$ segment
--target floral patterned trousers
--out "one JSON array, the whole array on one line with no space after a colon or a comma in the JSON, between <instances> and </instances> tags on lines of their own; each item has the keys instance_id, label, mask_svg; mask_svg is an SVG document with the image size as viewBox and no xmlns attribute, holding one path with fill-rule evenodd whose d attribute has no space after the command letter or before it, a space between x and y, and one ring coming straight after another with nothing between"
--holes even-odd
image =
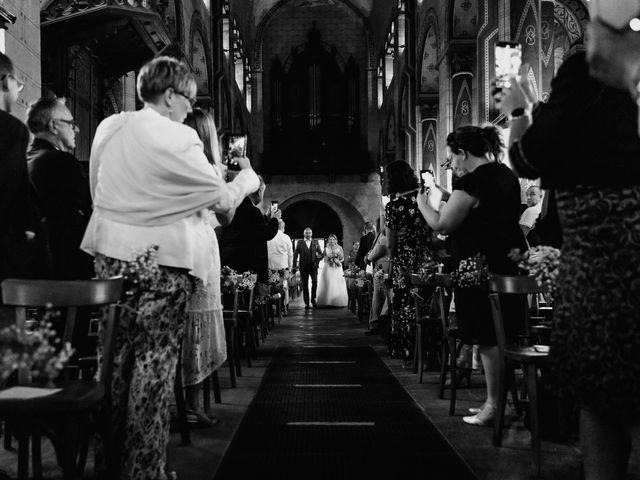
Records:
<instances>
[{"instance_id":1,"label":"floral patterned trousers","mask_svg":"<svg viewBox=\"0 0 640 480\"><path fill-rule=\"evenodd\" d=\"M172 398L176 367L183 328L186 302L192 289L192 278L183 270L172 268L160 267L160 279L154 291L143 291L129 288L126 293L125 301L127 308L120 312L115 343L115 354L111 395L113 436L113 463L119 470L117 478L129 480L165 480L166 451L169 439L169 405ZM100 279L120 274L124 261L98 255L95 259L96 273Z\"/></svg>"}]
</instances>

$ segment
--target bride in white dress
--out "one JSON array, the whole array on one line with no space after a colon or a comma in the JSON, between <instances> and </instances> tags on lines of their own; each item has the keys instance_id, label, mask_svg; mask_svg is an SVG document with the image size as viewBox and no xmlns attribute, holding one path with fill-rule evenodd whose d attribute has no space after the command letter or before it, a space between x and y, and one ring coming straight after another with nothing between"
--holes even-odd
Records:
<instances>
[{"instance_id":1,"label":"bride in white dress","mask_svg":"<svg viewBox=\"0 0 640 480\"><path fill-rule=\"evenodd\" d=\"M343 249L338 245L336 236L332 234L328 238L327 245L324 251L324 257L318 277L317 304L318 306L346 307L348 303L347 289L342 266L344 259Z\"/></svg>"}]
</instances>

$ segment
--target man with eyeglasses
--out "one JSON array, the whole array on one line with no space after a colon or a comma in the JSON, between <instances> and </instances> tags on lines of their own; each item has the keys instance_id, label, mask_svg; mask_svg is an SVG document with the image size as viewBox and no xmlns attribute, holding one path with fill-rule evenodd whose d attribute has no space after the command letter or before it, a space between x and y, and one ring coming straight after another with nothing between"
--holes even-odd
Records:
<instances>
[{"instance_id":1,"label":"man with eyeglasses","mask_svg":"<svg viewBox=\"0 0 640 480\"><path fill-rule=\"evenodd\" d=\"M79 248L92 211L92 203L88 177L81 163L73 154L76 134L80 131L75 124L71 112L59 98L41 98L30 106L27 116L27 125L35 137L31 148L27 155L30 178L37 194L37 202L47 221L53 266L53 275L55 279L67 280L76 279L87 279L93 277L93 258Z\"/></svg>"},{"instance_id":2,"label":"man with eyeglasses","mask_svg":"<svg viewBox=\"0 0 640 480\"><path fill-rule=\"evenodd\" d=\"M27 171L26 152L29 140L29 133L25 125L10 113L18 98L23 85L16 77L12 61L5 55L0 52L0 280L11 277L31 277L38 276L39 272L34 271L38 264L43 264L42 259L38 258L38 245L35 237L36 227L36 216L31 197Z\"/></svg>"}]
</instances>

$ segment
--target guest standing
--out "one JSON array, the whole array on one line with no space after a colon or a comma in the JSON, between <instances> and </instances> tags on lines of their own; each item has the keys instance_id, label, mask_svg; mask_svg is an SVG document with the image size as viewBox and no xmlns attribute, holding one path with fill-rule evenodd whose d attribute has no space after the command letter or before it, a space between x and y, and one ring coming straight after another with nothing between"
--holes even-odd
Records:
<instances>
[{"instance_id":1,"label":"guest standing","mask_svg":"<svg viewBox=\"0 0 640 480\"><path fill-rule=\"evenodd\" d=\"M288 279L293 267L293 245L290 236L285 233L285 222L281 219L278 220L279 229L275 237L267 242L269 269L272 272L277 272L283 279L283 292L284 297L283 302L283 315L287 315L289 300Z\"/></svg>"},{"instance_id":2,"label":"guest standing","mask_svg":"<svg viewBox=\"0 0 640 480\"><path fill-rule=\"evenodd\" d=\"M414 355L416 322L414 305L411 295L410 273L417 271L431 247L431 230L418 210L416 200L418 193L418 179L409 164L403 161L393 161L386 168L386 180L388 193L396 196L385 207L387 246L390 257L393 293L391 326L388 341L388 350L390 358L399 358L408 363Z\"/></svg>"},{"instance_id":3,"label":"guest standing","mask_svg":"<svg viewBox=\"0 0 640 480\"><path fill-rule=\"evenodd\" d=\"M186 303L196 278L207 284L210 280L212 259L211 241L199 213L207 206L216 212L227 212L237 207L246 195L258 188L259 182L246 157L238 160L241 170L233 182L225 183L208 162L196 131L182 123L195 102L196 82L186 65L170 57L157 57L142 67L137 77L137 92L145 108L136 112L126 112L108 117L98 126L92 147L90 162L90 182L94 208L82 245L84 250L94 255L97 275L102 278L118 275L132 258L132 251L140 252L156 245L160 276L151 290L133 289L126 299L129 308L121 314L117 335L112 390L114 457L110 463L116 470L108 478L166 480L165 459L169 435L169 404L172 397L177 357L183 329Z\"/></svg>"},{"instance_id":4,"label":"guest standing","mask_svg":"<svg viewBox=\"0 0 640 480\"><path fill-rule=\"evenodd\" d=\"M236 210L231 223L219 230L220 253L222 265L228 266L240 273L250 271L257 274L257 281L262 284L267 284L269 277L267 242L276 236L279 226L278 221L281 217L281 211L270 212L267 218L256 205L261 204L266 187L263 178L259 177L260 186L257 191L245 199Z\"/></svg>"},{"instance_id":5,"label":"guest standing","mask_svg":"<svg viewBox=\"0 0 640 480\"><path fill-rule=\"evenodd\" d=\"M303 293L303 297L305 305L305 310L311 309L310 300L314 308L318 307L316 301L318 268L319 261L322 259L323 253L317 241L313 239L313 233L311 227L306 227L303 232L304 238L297 242L294 252L293 263L295 269L297 264L301 274ZM311 296L309 293L309 279L311 279Z\"/></svg>"},{"instance_id":6,"label":"guest standing","mask_svg":"<svg viewBox=\"0 0 640 480\"><path fill-rule=\"evenodd\" d=\"M53 265L53 278L63 280L88 279L94 276L93 258L79 248L92 212L92 203L88 177L82 164L72 153L75 147L75 138L79 130L70 111L61 100L53 98L41 98L30 106L27 116L27 123L31 132L35 137L27 156L30 177L35 190L40 211L46 218Z\"/></svg>"},{"instance_id":7,"label":"guest standing","mask_svg":"<svg viewBox=\"0 0 640 480\"><path fill-rule=\"evenodd\" d=\"M503 144L495 127L462 126L447 136L447 149L454 169L462 169L465 174L455 183L453 192L447 203L437 212L431 207L427 193L419 195L418 200L420 211L430 226L439 233L450 235L451 243L450 249L454 268L458 267L460 261L479 254L485 257L489 271L498 274L517 274L517 265L507 257L512 248L525 249L526 244L518 223L520 215L520 187L517 177L508 167L500 162ZM485 373L487 388L487 398L477 414L462 418L467 424L486 425L492 422L498 402L499 362L499 353L488 296L485 290L478 287L462 288L454 287L456 315L461 341L467 345L478 345ZM518 309L522 298L500 297L503 310ZM506 323L505 328L509 340L522 332L522 326Z\"/></svg>"},{"instance_id":8,"label":"guest standing","mask_svg":"<svg viewBox=\"0 0 640 480\"><path fill-rule=\"evenodd\" d=\"M580 407L580 432L586 480L625 478L631 448L638 450L640 439L640 285L638 273L640 258L640 141L638 134L637 107L626 91L608 87L590 75L584 52L566 59L553 82L549 103L539 105L531 118L531 104L515 77L511 80L512 88L495 93L499 109L512 116L510 158L518 173L528 178L541 177L542 187L552 189L555 195L562 232L562 249L554 307L554 323L551 340L552 379L557 391L577 402Z\"/></svg>"},{"instance_id":9,"label":"guest standing","mask_svg":"<svg viewBox=\"0 0 640 480\"><path fill-rule=\"evenodd\" d=\"M23 123L11 114L12 109L19 97L24 85L17 77L11 60L0 52L0 262L0 280L11 277L25 278L38 277L47 272L37 271L45 259L37 257L42 245L43 252L46 246L43 238L36 238L36 232L39 237L45 237L38 231L37 214L34 208L27 170L26 153L29 141L29 131Z\"/></svg>"},{"instance_id":10,"label":"guest standing","mask_svg":"<svg viewBox=\"0 0 640 480\"><path fill-rule=\"evenodd\" d=\"M363 235L360 239L359 244L355 259L355 263L358 268L365 271L367 262L365 260L366 255L368 254L372 247L376 236L375 228L371 222L365 222L363 229Z\"/></svg>"},{"instance_id":11,"label":"guest standing","mask_svg":"<svg viewBox=\"0 0 640 480\"><path fill-rule=\"evenodd\" d=\"M195 288L187 302L187 318L182 345L182 382L185 388L187 408L191 410L188 414L188 418L191 422L209 424L215 420L198 399L197 391L207 385L202 383L213 374L227 358L227 354L220 279L221 270L219 248L214 228L219 223L229 223L230 219L222 213L213 214L207 207L200 211L201 220L204 224L209 240L208 246L211 250L209 281L205 284L201 279L196 279ZM214 173L222 180L225 176L226 169L221 162L219 145L215 123L212 115L199 108L194 108L184 123L194 129L203 143L204 152L207 159L214 168Z\"/></svg>"}]
</instances>

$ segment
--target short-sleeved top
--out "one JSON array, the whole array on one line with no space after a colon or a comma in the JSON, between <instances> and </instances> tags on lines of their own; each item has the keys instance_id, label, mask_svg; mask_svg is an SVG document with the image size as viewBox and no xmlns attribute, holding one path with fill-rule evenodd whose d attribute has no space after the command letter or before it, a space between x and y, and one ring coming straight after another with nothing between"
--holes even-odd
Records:
<instances>
[{"instance_id":1,"label":"short-sleeved top","mask_svg":"<svg viewBox=\"0 0 640 480\"><path fill-rule=\"evenodd\" d=\"M516 248L521 250L527 248L524 236L519 226L520 212L520 185L514 173L504 164L493 162L479 166L472 172L459 179L453 189L465 192L478 200L477 206L473 208L458 230L451 234L451 253L455 263L479 253L485 255L490 272L506 274L516 273L516 264L507 257L510 250Z\"/></svg>"},{"instance_id":2,"label":"short-sleeved top","mask_svg":"<svg viewBox=\"0 0 640 480\"><path fill-rule=\"evenodd\" d=\"M520 225L528 227L531 229L535 224L537 220L541 213L542 205L541 201L535 205L524 210L519 221Z\"/></svg>"},{"instance_id":3,"label":"short-sleeved top","mask_svg":"<svg viewBox=\"0 0 640 480\"><path fill-rule=\"evenodd\" d=\"M396 250L393 258L404 257L408 257L409 265L405 265L406 268L413 268L417 266L416 262L421 261L424 254L430 248L431 240L431 232L424 218L418 209L416 201L417 193L412 193L395 198L388 203L385 208L386 226L396 232Z\"/></svg>"}]
</instances>

